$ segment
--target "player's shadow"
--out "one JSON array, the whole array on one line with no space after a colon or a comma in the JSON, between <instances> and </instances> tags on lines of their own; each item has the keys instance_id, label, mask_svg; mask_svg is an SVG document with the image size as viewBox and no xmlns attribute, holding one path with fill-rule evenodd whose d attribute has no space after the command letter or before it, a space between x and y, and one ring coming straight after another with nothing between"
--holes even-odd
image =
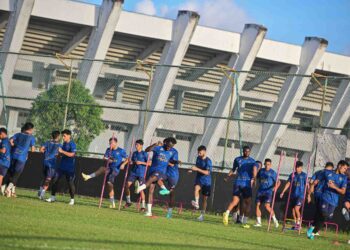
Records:
<instances>
[{"instance_id":1,"label":"player's shadow","mask_svg":"<svg viewBox=\"0 0 350 250\"><path fill-rule=\"evenodd\" d=\"M119 240L97 239L92 239L70 238L64 237L44 236L14 235L4 235L0 234L0 238L5 239L12 239L16 240L17 244L11 244L1 243L1 246L4 247L20 249L28 249L28 244L21 246L17 240L41 240L47 244L49 240L56 241L61 241L66 243L69 242L87 243L104 244L121 244L116 246L122 247L121 245L138 248L139 247L153 246L159 248L168 248L187 249L191 248L192 249L210 249L214 250L219 249L235 249L234 247L223 247L207 246L191 244L161 243L159 242L155 243L139 241L125 241ZM248 245L253 246L267 247L267 245L262 244L258 244L250 242L238 241L239 242ZM285 249L283 248L278 248L270 246L273 249ZM242 249L242 246L235 248L238 249ZM34 244L38 246L38 243Z\"/></svg>"}]
</instances>

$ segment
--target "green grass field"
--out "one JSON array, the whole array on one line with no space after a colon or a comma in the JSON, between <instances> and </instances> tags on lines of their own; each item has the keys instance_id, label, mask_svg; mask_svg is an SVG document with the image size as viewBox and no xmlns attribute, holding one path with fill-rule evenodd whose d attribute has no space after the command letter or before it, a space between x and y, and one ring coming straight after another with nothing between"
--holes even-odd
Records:
<instances>
[{"instance_id":1,"label":"green grass field","mask_svg":"<svg viewBox=\"0 0 350 250\"><path fill-rule=\"evenodd\" d=\"M305 234L298 236L294 231L283 234L278 230L271 233L266 233L266 228L258 229L244 229L237 225L223 226L219 216L207 216L205 222L196 222L196 215L186 212L180 215L176 215L170 220L164 218L165 212L160 209L155 209L156 218L148 218L136 212L135 208L119 211L105 208L97 209L98 199L83 197L76 197L76 206L70 207L67 203L69 198L65 196L58 196L58 202L51 204L38 200L34 191L22 190L17 190L19 198L11 199L0 196L0 249L59 249L66 250L77 249L81 250L86 249L346 249L347 235L339 234L340 246L334 246L331 241L336 238L334 234L327 234L327 238L319 237L313 241L306 239Z\"/></svg>"}]
</instances>

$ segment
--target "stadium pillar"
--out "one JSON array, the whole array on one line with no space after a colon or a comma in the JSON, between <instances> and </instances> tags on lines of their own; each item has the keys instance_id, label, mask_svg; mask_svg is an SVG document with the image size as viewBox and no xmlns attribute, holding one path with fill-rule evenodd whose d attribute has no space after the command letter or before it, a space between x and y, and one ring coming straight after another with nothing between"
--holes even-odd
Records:
<instances>
[{"instance_id":1,"label":"stadium pillar","mask_svg":"<svg viewBox=\"0 0 350 250\"><path fill-rule=\"evenodd\" d=\"M253 64L256 56L265 37L267 30L266 28L260 25L252 24L246 24L240 38L239 55L233 54L229 60L228 67L238 71L249 71ZM191 150L190 156L193 156L196 152L197 147L200 145L206 145L208 154L213 156L223 132L227 121L223 119L206 118L204 134L201 136L197 136ZM212 116L223 116L227 117L232 107L230 107L230 98L232 91L232 85L230 80L226 76L221 80L219 92L215 96L208 110L208 114ZM247 73L240 73L237 80L238 89L241 90L247 77ZM236 91L233 97L233 105L236 101Z\"/></svg>"},{"instance_id":2,"label":"stadium pillar","mask_svg":"<svg viewBox=\"0 0 350 250\"><path fill-rule=\"evenodd\" d=\"M179 11L177 18L173 23L172 34L172 40L167 42L166 43L162 52L159 64L162 65L181 65L183 59L186 53L200 16L196 12L188 11ZM149 103L149 110L163 110L168 99L179 69L178 67L160 66L156 66L153 79L151 85ZM134 126L131 135L136 136L143 136L146 146L150 143L152 137L154 132L158 126L161 126L160 121L160 113L148 113L145 119L145 113L142 113L140 118L140 123L146 119L146 126L143 132L143 126L141 125ZM146 108L146 103L144 103L144 107ZM130 145L131 142L127 144Z\"/></svg>"},{"instance_id":3,"label":"stadium pillar","mask_svg":"<svg viewBox=\"0 0 350 250\"><path fill-rule=\"evenodd\" d=\"M19 55L15 54L20 52L24 38L26 30L28 26L35 0L15 0L11 2L11 11L4 36L1 49L2 52L11 52L9 53L0 53L0 65L2 72L2 79L4 86L4 94L6 95L9 86L14 72L18 56Z\"/></svg>"},{"instance_id":4,"label":"stadium pillar","mask_svg":"<svg viewBox=\"0 0 350 250\"><path fill-rule=\"evenodd\" d=\"M332 102L330 112L325 115L325 122L323 122L323 126L327 127L338 128L343 128L348 120L350 116L350 81L346 79L342 80L335 96ZM341 130L324 129L324 133L329 133L340 134Z\"/></svg>"},{"instance_id":5,"label":"stadium pillar","mask_svg":"<svg viewBox=\"0 0 350 250\"><path fill-rule=\"evenodd\" d=\"M96 83L103 65L103 61L106 55L113 37L116 27L117 23L119 19L122 8L123 0L104 0L100 8L98 13L97 24L92 30L84 57L84 59L81 64L79 70L77 78L86 85L84 86L89 89L92 94L95 88Z\"/></svg>"},{"instance_id":6,"label":"stadium pillar","mask_svg":"<svg viewBox=\"0 0 350 250\"><path fill-rule=\"evenodd\" d=\"M268 115L267 120L271 122L284 123L290 122L298 105L305 93L310 81L310 77L294 76L288 76L282 87L277 101L273 106ZM299 62L299 66L291 69L296 74L303 75L309 75L314 72L314 71L321 60L328 44L328 43L325 39L316 37L306 37L301 52ZM274 153L277 147L279 140L287 128L287 125L269 124L264 124L262 134L261 143L253 147L252 154L256 159L263 159L266 157L271 157Z\"/></svg>"}]
</instances>

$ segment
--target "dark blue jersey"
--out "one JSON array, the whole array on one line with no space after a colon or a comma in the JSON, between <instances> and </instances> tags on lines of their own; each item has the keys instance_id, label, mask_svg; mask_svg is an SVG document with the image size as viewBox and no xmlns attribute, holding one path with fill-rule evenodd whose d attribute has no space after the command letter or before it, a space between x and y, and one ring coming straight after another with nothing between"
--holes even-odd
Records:
<instances>
[{"instance_id":1,"label":"dark blue jersey","mask_svg":"<svg viewBox=\"0 0 350 250\"><path fill-rule=\"evenodd\" d=\"M35 146L35 140L34 136L26 133L17 133L10 139L13 139L14 146L12 152L12 158L18 160L22 162L26 162L28 154L29 149L34 146Z\"/></svg>"},{"instance_id":2,"label":"dark blue jersey","mask_svg":"<svg viewBox=\"0 0 350 250\"><path fill-rule=\"evenodd\" d=\"M328 170L325 170L321 176L319 178L325 182L325 183L322 196L322 201L327 203L335 207L338 206L339 197L339 193L334 189L329 187L327 183L333 182L338 188L342 189L347 187L347 178L345 175L341 174L337 174L336 172Z\"/></svg>"},{"instance_id":3,"label":"dark blue jersey","mask_svg":"<svg viewBox=\"0 0 350 250\"><path fill-rule=\"evenodd\" d=\"M156 171L161 173L166 174L169 162L170 164L173 160L177 161L178 159L178 153L176 149L172 148L169 150L165 150L164 146L158 146L154 147L152 151L153 151L152 164L150 169L150 173L152 173Z\"/></svg>"},{"instance_id":4,"label":"dark blue jersey","mask_svg":"<svg viewBox=\"0 0 350 250\"><path fill-rule=\"evenodd\" d=\"M196 183L200 183L202 185L211 185L211 178L212 166L212 162L210 158L206 156L205 160L198 156L196 160L196 166L202 170L207 170L209 171L209 175L205 175L201 173L197 172L196 181Z\"/></svg>"},{"instance_id":5,"label":"dark blue jersey","mask_svg":"<svg viewBox=\"0 0 350 250\"><path fill-rule=\"evenodd\" d=\"M273 169L269 169L267 172L266 168L261 168L257 175L258 184L259 182L259 187L258 191L261 192L267 192L272 193L273 189L274 186L277 180L277 174Z\"/></svg>"},{"instance_id":6,"label":"dark blue jersey","mask_svg":"<svg viewBox=\"0 0 350 250\"><path fill-rule=\"evenodd\" d=\"M305 172L301 172L299 175L296 171L294 175L293 183L290 181L292 181L292 174L289 175L288 181L291 182L292 188L291 197L292 198L301 198L301 200L304 196L305 187L306 187L307 176Z\"/></svg>"},{"instance_id":7,"label":"dark blue jersey","mask_svg":"<svg viewBox=\"0 0 350 250\"><path fill-rule=\"evenodd\" d=\"M0 149L4 149L7 151L4 153L0 153L0 165L6 168L8 168L10 167L11 157L11 145L8 138L5 138L1 140L0 145Z\"/></svg>"},{"instance_id":8,"label":"dark blue jersey","mask_svg":"<svg viewBox=\"0 0 350 250\"><path fill-rule=\"evenodd\" d=\"M232 171L234 172L246 164L249 164L251 167L251 164L253 164L257 162L252 158L251 157L245 158L243 156L239 156L234 159Z\"/></svg>"},{"instance_id":9,"label":"dark blue jersey","mask_svg":"<svg viewBox=\"0 0 350 250\"><path fill-rule=\"evenodd\" d=\"M253 175L254 169L258 169L258 163L254 162L251 161L251 162L243 164L242 166L238 168L237 173L237 177L235 181L235 185L237 186L244 187L251 187L251 181L253 177Z\"/></svg>"},{"instance_id":10,"label":"dark blue jersey","mask_svg":"<svg viewBox=\"0 0 350 250\"><path fill-rule=\"evenodd\" d=\"M48 167L52 168L56 166L56 161L58 153L59 148L62 148L62 144L59 143L59 142L52 140L46 142L41 146L45 148L44 157L44 165Z\"/></svg>"},{"instance_id":11,"label":"dark blue jersey","mask_svg":"<svg viewBox=\"0 0 350 250\"><path fill-rule=\"evenodd\" d=\"M121 165L128 156L127 155L125 150L121 148L118 147L117 149L113 149L107 148L105 153L104 157L110 160L109 167L118 172L119 172L120 168Z\"/></svg>"},{"instance_id":12,"label":"dark blue jersey","mask_svg":"<svg viewBox=\"0 0 350 250\"><path fill-rule=\"evenodd\" d=\"M137 152L139 151L134 151L136 152L133 152L131 159L133 163L133 166L132 171L136 176L140 177L144 177L146 166L146 165L141 164L137 165L136 162L138 161L147 163L148 157L148 156L147 152L143 151Z\"/></svg>"},{"instance_id":13,"label":"dark blue jersey","mask_svg":"<svg viewBox=\"0 0 350 250\"><path fill-rule=\"evenodd\" d=\"M65 155L62 154L62 157L59 169L60 169L67 172L74 173L75 171L75 154L73 157L69 157ZM72 140L68 142L64 142L62 146L62 150L68 152L72 153L76 153L76 145Z\"/></svg>"},{"instance_id":14,"label":"dark blue jersey","mask_svg":"<svg viewBox=\"0 0 350 250\"><path fill-rule=\"evenodd\" d=\"M166 174L168 178L177 179L179 178L179 171L178 164L174 164L174 166L172 166L168 165Z\"/></svg>"},{"instance_id":15,"label":"dark blue jersey","mask_svg":"<svg viewBox=\"0 0 350 250\"><path fill-rule=\"evenodd\" d=\"M314 191L314 196L317 198L321 198L323 191L325 183L324 179L320 180L320 176L322 175L325 170L325 169L317 171L316 171L311 178L312 181L318 180L318 182L316 186L315 184Z\"/></svg>"}]
</instances>

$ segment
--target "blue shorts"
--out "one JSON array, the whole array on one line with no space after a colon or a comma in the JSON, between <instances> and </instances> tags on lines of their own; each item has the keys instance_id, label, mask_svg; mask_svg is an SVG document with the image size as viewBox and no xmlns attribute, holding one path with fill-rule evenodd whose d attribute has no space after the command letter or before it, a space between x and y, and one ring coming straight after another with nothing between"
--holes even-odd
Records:
<instances>
[{"instance_id":1,"label":"blue shorts","mask_svg":"<svg viewBox=\"0 0 350 250\"><path fill-rule=\"evenodd\" d=\"M74 181L75 179L75 172L66 171L61 169L57 169L55 172L55 179L59 179L63 176L65 176L68 182L69 181Z\"/></svg>"},{"instance_id":2,"label":"blue shorts","mask_svg":"<svg viewBox=\"0 0 350 250\"><path fill-rule=\"evenodd\" d=\"M44 165L43 168L43 174L45 179L50 179L54 178L54 177L56 173L56 172L55 168L47 166Z\"/></svg>"},{"instance_id":3,"label":"blue shorts","mask_svg":"<svg viewBox=\"0 0 350 250\"><path fill-rule=\"evenodd\" d=\"M196 180L194 185L196 186L197 185L201 187L201 191L202 195L209 197L211 194L211 185L210 185L203 183L202 183L198 180Z\"/></svg>"},{"instance_id":4,"label":"blue shorts","mask_svg":"<svg viewBox=\"0 0 350 250\"><path fill-rule=\"evenodd\" d=\"M152 183L156 183L158 180L162 180L167 179L166 173L165 175L164 173L157 171L153 171L155 172L150 173L148 179L153 177L157 177L157 179Z\"/></svg>"},{"instance_id":5,"label":"blue shorts","mask_svg":"<svg viewBox=\"0 0 350 250\"><path fill-rule=\"evenodd\" d=\"M258 190L258 193L256 197L256 203L257 203L268 204L266 203L271 204L272 202L272 192L259 192Z\"/></svg>"},{"instance_id":6,"label":"blue shorts","mask_svg":"<svg viewBox=\"0 0 350 250\"><path fill-rule=\"evenodd\" d=\"M117 176L118 176L119 172L120 171L116 171L115 169L111 169L107 170L109 171L106 178L106 182L113 184L114 184Z\"/></svg>"},{"instance_id":7,"label":"blue shorts","mask_svg":"<svg viewBox=\"0 0 350 250\"><path fill-rule=\"evenodd\" d=\"M13 159L11 163L11 165L9 169L9 173L10 171L12 174L17 173L22 173L22 170L23 172L25 166L25 162L19 161L21 160Z\"/></svg>"},{"instance_id":8,"label":"blue shorts","mask_svg":"<svg viewBox=\"0 0 350 250\"><path fill-rule=\"evenodd\" d=\"M348 195L344 197L344 202L350 202L350 196Z\"/></svg>"},{"instance_id":9,"label":"blue shorts","mask_svg":"<svg viewBox=\"0 0 350 250\"><path fill-rule=\"evenodd\" d=\"M291 198L291 206L293 207L298 206L302 206L304 198L303 200L303 197L294 197L296 198Z\"/></svg>"},{"instance_id":10,"label":"blue shorts","mask_svg":"<svg viewBox=\"0 0 350 250\"><path fill-rule=\"evenodd\" d=\"M180 177L174 177L176 178L172 177L168 177L166 178L167 184L168 189L175 189L176 186L178 182L179 178Z\"/></svg>"},{"instance_id":11,"label":"blue shorts","mask_svg":"<svg viewBox=\"0 0 350 250\"><path fill-rule=\"evenodd\" d=\"M233 188L233 196L236 196L244 198L242 199L251 198L252 196L252 188L249 186L244 186L234 185Z\"/></svg>"},{"instance_id":12,"label":"blue shorts","mask_svg":"<svg viewBox=\"0 0 350 250\"><path fill-rule=\"evenodd\" d=\"M324 201L321 201L320 204L320 208L318 209L321 209L321 212L324 217L324 218L331 219L332 219L336 206L334 206Z\"/></svg>"},{"instance_id":13,"label":"blue shorts","mask_svg":"<svg viewBox=\"0 0 350 250\"><path fill-rule=\"evenodd\" d=\"M128 177L127 181L130 182L134 183L137 179L138 180L140 185L144 184L145 182L145 178L143 176L139 176L134 173L130 173L129 177Z\"/></svg>"},{"instance_id":14,"label":"blue shorts","mask_svg":"<svg viewBox=\"0 0 350 250\"><path fill-rule=\"evenodd\" d=\"M8 168L1 165L0 166L0 176L1 176L5 177L7 173L8 169Z\"/></svg>"}]
</instances>

